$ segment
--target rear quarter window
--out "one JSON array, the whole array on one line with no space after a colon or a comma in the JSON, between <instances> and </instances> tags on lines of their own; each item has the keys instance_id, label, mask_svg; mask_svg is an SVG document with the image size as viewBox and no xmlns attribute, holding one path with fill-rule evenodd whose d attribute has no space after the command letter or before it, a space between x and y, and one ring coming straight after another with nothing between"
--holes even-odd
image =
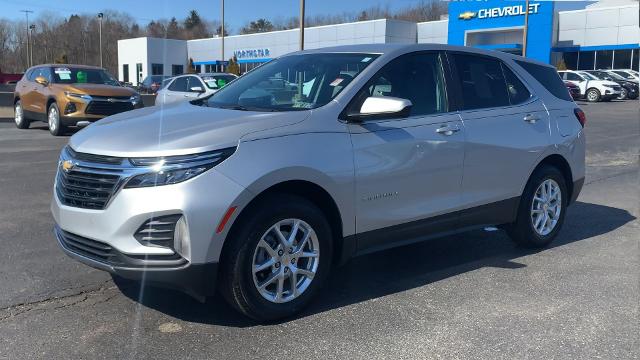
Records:
<instances>
[{"instance_id":1,"label":"rear quarter window","mask_svg":"<svg viewBox=\"0 0 640 360\"><path fill-rule=\"evenodd\" d=\"M523 61L515 60L515 62L546 88L552 95L562 100L569 101L573 101L566 87L557 72L553 67L539 65Z\"/></svg>"}]
</instances>

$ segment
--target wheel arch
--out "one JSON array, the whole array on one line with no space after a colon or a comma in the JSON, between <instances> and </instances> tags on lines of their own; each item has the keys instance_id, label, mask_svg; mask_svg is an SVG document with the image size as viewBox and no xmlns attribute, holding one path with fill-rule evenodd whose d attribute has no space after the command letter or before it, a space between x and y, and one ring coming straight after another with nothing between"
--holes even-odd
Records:
<instances>
[{"instance_id":1,"label":"wheel arch","mask_svg":"<svg viewBox=\"0 0 640 360\"><path fill-rule=\"evenodd\" d=\"M47 114L52 103L57 103L57 99L55 97L51 96L50 96L47 98L45 110L45 114Z\"/></svg>"},{"instance_id":2,"label":"wheel arch","mask_svg":"<svg viewBox=\"0 0 640 360\"><path fill-rule=\"evenodd\" d=\"M560 170L564 177L568 193L568 199L572 199L573 195L574 187L573 172L569 163L563 155L555 153L549 155L542 159L529 175L529 178L539 169L544 166L552 166Z\"/></svg>"},{"instance_id":3,"label":"wheel arch","mask_svg":"<svg viewBox=\"0 0 640 360\"><path fill-rule=\"evenodd\" d=\"M310 201L322 211L330 225L332 233L333 247L333 262L338 263L344 260L345 255L350 253L343 251L344 243L343 231L344 227L340 210L336 202L329 192L319 185L313 182L306 180L287 180L272 185L263 190L250 200L248 204L244 206L233 222L228 232L220 253L220 261L223 262L230 243L229 239L235 236L238 232L243 222L244 218L250 214L252 210L268 197L277 194L289 194L299 196Z\"/></svg>"}]
</instances>

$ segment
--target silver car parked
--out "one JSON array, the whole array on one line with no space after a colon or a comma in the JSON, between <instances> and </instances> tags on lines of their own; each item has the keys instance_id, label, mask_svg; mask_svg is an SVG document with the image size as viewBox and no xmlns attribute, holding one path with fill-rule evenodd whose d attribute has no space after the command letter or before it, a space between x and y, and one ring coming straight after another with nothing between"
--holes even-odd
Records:
<instances>
[{"instance_id":1,"label":"silver car parked","mask_svg":"<svg viewBox=\"0 0 640 360\"><path fill-rule=\"evenodd\" d=\"M157 91L157 95L155 101L155 105L163 105L180 101L188 101L208 96L214 93L238 77L236 75L228 73L204 73L202 74L197 74L181 75L165 80L161 89Z\"/></svg>"},{"instance_id":2,"label":"silver car parked","mask_svg":"<svg viewBox=\"0 0 640 360\"><path fill-rule=\"evenodd\" d=\"M544 247L559 233L568 207L581 191L585 173L585 118L552 66L505 53L451 46L386 44L338 47L297 52L264 64L211 96L162 108L144 108L106 118L75 134L61 153L51 208L56 223L55 234L63 251L81 262L122 277L180 289L202 300L217 288L238 311L257 320L272 320L296 314L317 295L332 268L354 256L483 226L500 226L522 247Z\"/></svg>"}]
</instances>

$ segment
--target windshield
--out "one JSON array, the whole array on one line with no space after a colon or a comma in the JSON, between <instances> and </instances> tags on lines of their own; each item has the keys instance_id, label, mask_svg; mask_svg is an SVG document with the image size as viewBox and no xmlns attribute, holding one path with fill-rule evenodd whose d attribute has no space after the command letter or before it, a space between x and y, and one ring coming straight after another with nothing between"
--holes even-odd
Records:
<instances>
[{"instance_id":1,"label":"windshield","mask_svg":"<svg viewBox=\"0 0 640 360\"><path fill-rule=\"evenodd\" d=\"M630 74L624 71L614 71L612 72L621 76L626 79L634 79L634 77Z\"/></svg>"},{"instance_id":2,"label":"windshield","mask_svg":"<svg viewBox=\"0 0 640 360\"><path fill-rule=\"evenodd\" d=\"M81 84L85 83L90 84L98 84L119 86L119 83L116 79L103 69L89 69L65 67L55 67L53 70L53 82L63 84Z\"/></svg>"},{"instance_id":3,"label":"windshield","mask_svg":"<svg viewBox=\"0 0 640 360\"><path fill-rule=\"evenodd\" d=\"M232 75L202 75L201 77L204 82L209 89L220 89L233 80L238 78Z\"/></svg>"},{"instance_id":4,"label":"windshield","mask_svg":"<svg viewBox=\"0 0 640 360\"><path fill-rule=\"evenodd\" d=\"M598 74L601 74L603 78L604 77L608 77L617 80L626 80L623 77L613 72L602 72Z\"/></svg>"},{"instance_id":5,"label":"windshield","mask_svg":"<svg viewBox=\"0 0 640 360\"><path fill-rule=\"evenodd\" d=\"M232 108L242 110L271 111L291 111L317 108L326 104L336 97L353 79L378 57L378 55L349 53L319 53L287 56L274 60L259 67L239 78L230 85L217 92L208 99L206 104L213 107Z\"/></svg>"}]
</instances>

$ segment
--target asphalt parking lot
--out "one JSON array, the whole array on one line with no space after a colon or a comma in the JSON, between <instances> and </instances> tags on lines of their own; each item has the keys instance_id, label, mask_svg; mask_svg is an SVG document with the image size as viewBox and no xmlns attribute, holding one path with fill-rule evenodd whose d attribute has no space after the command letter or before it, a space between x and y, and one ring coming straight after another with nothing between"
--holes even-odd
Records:
<instances>
[{"instance_id":1,"label":"asphalt parking lot","mask_svg":"<svg viewBox=\"0 0 640 360\"><path fill-rule=\"evenodd\" d=\"M638 304L640 292L639 237L639 101L615 101L610 103L580 104L587 115L587 182L576 204L569 208L564 229L550 248L535 252L515 248L502 231L476 231L356 258L334 272L322 295L298 318L276 324L258 325L235 313L218 297L201 304L177 292L139 287L132 283L114 282L109 275L69 259L58 249L51 230L53 225L49 207L57 155L68 139L51 137L43 124L33 124L30 130L17 130L11 119L0 119L0 259L0 359L44 358L200 358L292 358L521 359L625 359L638 358L640 349Z\"/></svg>"}]
</instances>

